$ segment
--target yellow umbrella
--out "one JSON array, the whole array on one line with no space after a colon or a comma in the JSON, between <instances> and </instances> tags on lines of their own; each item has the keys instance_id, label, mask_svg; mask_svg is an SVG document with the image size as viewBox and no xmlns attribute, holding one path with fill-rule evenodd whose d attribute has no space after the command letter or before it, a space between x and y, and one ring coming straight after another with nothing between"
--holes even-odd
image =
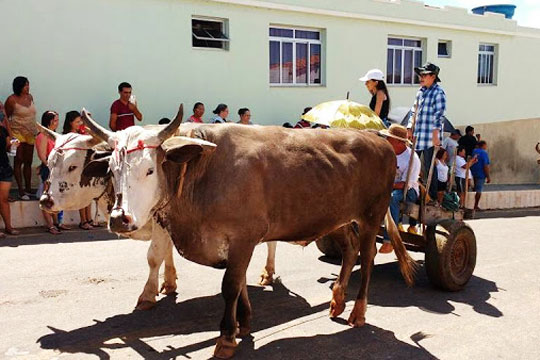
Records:
<instances>
[{"instance_id":1,"label":"yellow umbrella","mask_svg":"<svg viewBox=\"0 0 540 360\"><path fill-rule=\"evenodd\" d=\"M302 116L304 120L326 126L344 128L367 129L381 130L386 128L381 119L367 106L348 100L337 100L322 103L316 106L307 113Z\"/></svg>"}]
</instances>

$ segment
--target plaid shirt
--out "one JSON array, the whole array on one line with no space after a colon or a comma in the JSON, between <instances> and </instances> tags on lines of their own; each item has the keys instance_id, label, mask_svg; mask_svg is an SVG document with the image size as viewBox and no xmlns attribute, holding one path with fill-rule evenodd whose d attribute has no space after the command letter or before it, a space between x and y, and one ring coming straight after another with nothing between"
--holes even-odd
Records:
<instances>
[{"instance_id":1,"label":"plaid shirt","mask_svg":"<svg viewBox=\"0 0 540 360\"><path fill-rule=\"evenodd\" d=\"M446 96L444 91L438 84L434 84L430 88L422 87L417 93L416 98L411 110L411 113L407 127L412 129L412 121L417 103L418 105L418 115L417 115L414 135L417 139L416 146L416 150L425 150L433 146L432 139L432 133L434 129L439 129L439 138L442 142L443 128L443 117L446 107Z\"/></svg>"}]
</instances>

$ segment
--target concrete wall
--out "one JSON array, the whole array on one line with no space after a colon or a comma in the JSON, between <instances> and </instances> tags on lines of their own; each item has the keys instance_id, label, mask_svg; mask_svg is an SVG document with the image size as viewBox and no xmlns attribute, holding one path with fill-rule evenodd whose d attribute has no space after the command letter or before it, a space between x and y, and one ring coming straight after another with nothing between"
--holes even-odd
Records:
<instances>
[{"instance_id":1,"label":"concrete wall","mask_svg":"<svg viewBox=\"0 0 540 360\"><path fill-rule=\"evenodd\" d=\"M535 150L535 146L540 140L540 118L532 119L473 125L476 133L481 135L481 139L488 143L488 150L492 163L491 167L493 184L540 184L540 165L538 165L537 160L540 156Z\"/></svg>"}]
</instances>

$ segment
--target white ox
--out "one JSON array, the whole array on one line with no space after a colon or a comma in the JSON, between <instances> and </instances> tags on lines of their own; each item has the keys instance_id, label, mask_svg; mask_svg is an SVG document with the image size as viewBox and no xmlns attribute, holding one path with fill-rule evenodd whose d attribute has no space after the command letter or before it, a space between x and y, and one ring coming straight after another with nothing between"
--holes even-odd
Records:
<instances>
[{"instance_id":1,"label":"white ox","mask_svg":"<svg viewBox=\"0 0 540 360\"><path fill-rule=\"evenodd\" d=\"M90 135L70 134L60 135L40 126L41 131L55 140L55 147L51 152L48 159L48 165L50 169L50 175L45 184L44 192L40 199L40 206L43 211L56 212L63 210L77 210L87 206L96 200L100 210L107 218L114 203L114 195L110 177L98 178L85 177L82 172L87 162L102 151L106 153L110 152L107 145ZM136 309L143 310L151 308L156 302L156 295L160 292L170 295L176 291L176 281L177 277L173 258L171 238L160 225L153 225L129 236L135 240L151 240L147 255L149 270L148 278L143 290L137 301ZM159 268L165 260L165 267L164 282L159 290Z\"/></svg>"}]
</instances>

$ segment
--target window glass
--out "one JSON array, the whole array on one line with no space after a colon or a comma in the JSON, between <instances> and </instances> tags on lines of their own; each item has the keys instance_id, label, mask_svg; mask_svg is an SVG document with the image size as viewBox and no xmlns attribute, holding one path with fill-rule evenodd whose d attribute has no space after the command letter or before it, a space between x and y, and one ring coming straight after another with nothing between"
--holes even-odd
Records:
<instances>
[{"instance_id":1,"label":"window glass","mask_svg":"<svg viewBox=\"0 0 540 360\"><path fill-rule=\"evenodd\" d=\"M403 82L407 84L411 84L413 80L413 50L405 50L404 53L404 67Z\"/></svg>"},{"instance_id":2,"label":"window glass","mask_svg":"<svg viewBox=\"0 0 540 360\"><path fill-rule=\"evenodd\" d=\"M319 40L319 32L314 31L296 30L295 31L295 36L296 38L305 39L314 39Z\"/></svg>"},{"instance_id":3,"label":"window glass","mask_svg":"<svg viewBox=\"0 0 540 360\"><path fill-rule=\"evenodd\" d=\"M410 85L419 83L419 79L414 72L414 67L421 65L423 51L421 46L422 44L422 40L414 39L402 39L393 37L388 39L387 58L387 64L386 79L388 84L401 85Z\"/></svg>"},{"instance_id":4,"label":"window glass","mask_svg":"<svg viewBox=\"0 0 540 360\"><path fill-rule=\"evenodd\" d=\"M402 50L395 50L394 57L394 83L396 84L400 84L401 82L402 59Z\"/></svg>"},{"instance_id":5,"label":"window glass","mask_svg":"<svg viewBox=\"0 0 540 360\"><path fill-rule=\"evenodd\" d=\"M403 44L403 39L393 38L388 38L388 45L393 45L402 46Z\"/></svg>"},{"instance_id":6,"label":"window glass","mask_svg":"<svg viewBox=\"0 0 540 360\"><path fill-rule=\"evenodd\" d=\"M321 84L321 61L320 63L321 55L321 44L310 44L310 83L315 84Z\"/></svg>"},{"instance_id":7,"label":"window glass","mask_svg":"<svg viewBox=\"0 0 540 360\"><path fill-rule=\"evenodd\" d=\"M293 83L293 43L283 42L282 45L282 54L283 52L282 59L282 82L288 84Z\"/></svg>"},{"instance_id":8,"label":"window glass","mask_svg":"<svg viewBox=\"0 0 540 360\"><path fill-rule=\"evenodd\" d=\"M392 49L388 49L387 52L387 83L389 84L393 84L393 74L394 54L394 50Z\"/></svg>"},{"instance_id":9,"label":"window glass","mask_svg":"<svg viewBox=\"0 0 540 360\"><path fill-rule=\"evenodd\" d=\"M293 30L291 29L269 28L269 34L270 36L281 37L287 37L292 38L293 36Z\"/></svg>"},{"instance_id":10,"label":"window glass","mask_svg":"<svg viewBox=\"0 0 540 360\"><path fill-rule=\"evenodd\" d=\"M270 41L270 83L280 83L280 43L277 41Z\"/></svg>"},{"instance_id":11,"label":"window glass","mask_svg":"<svg viewBox=\"0 0 540 360\"><path fill-rule=\"evenodd\" d=\"M308 48L306 43L296 43L296 84L302 84L307 83L307 50Z\"/></svg>"},{"instance_id":12,"label":"window glass","mask_svg":"<svg viewBox=\"0 0 540 360\"><path fill-rule=\"evenodd\" d=\"M219 48L226 49L228 45L228 38L225 34L224 21L207 20L199 19L192 19L192 47L215 48Z\"/></svg>"}]
</instances>

